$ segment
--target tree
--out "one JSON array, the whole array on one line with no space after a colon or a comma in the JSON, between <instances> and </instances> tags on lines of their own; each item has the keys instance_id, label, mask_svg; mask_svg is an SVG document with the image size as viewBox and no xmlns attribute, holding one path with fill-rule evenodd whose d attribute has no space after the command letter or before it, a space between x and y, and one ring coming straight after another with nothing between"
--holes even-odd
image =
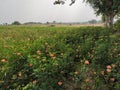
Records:
<instances>
[{"instance_id":1,"label":"tree","mask_svg":"<svg viewBox=\"0 0 120 90\"><path fill-rule=\"evenodd\" d=\"M22 24L18 21L15 21L11 24L14 25L20 25Z\"/></svg>"},{"instance_id":2,"label":"tree","mask_svg":"<svg viewBox=\"0 0 120 90\"><path fill-rule=\"evenodd\" d=\"M104 16L105 21L106 25L110 28L112 28L113 24L114 17L119 14L117 13L120 13L120 0L82 0L85 2L90 4L90 6L92 6L98 16L99 15L102 14L100 15ZM55 3L58 2L60 3L59 4L61 4L60 2L66 2L65 1L65 0L59 0L55 1L54 5L55 4L58 4L58 3ZM76 0L71 0L71 4L70 4L71 6L74 2L75 3ZM65 3L62 3L63 4Z\"/></svg>"},{"instance_id":3,"label":"tree","mask_svg":"<svg viewBox=\"0 0 120 90\"><path fill-rule=\"evenodd\" d=\"M94 9L97 15L103 14L101 15L104 17L106 25L111 28L112 28L113 24L114 17L120 12L120 0L86 0L86 2L90 4Z\"/></svg>"},{"instance_id":4,"label":"tree","mask_svg":"<svg viewBox=\"0 0 120 90\"><path fill-rule=\"evenodd\" d=\"M87 22L91 24L96 24L98 22L94 19L91 20Z\"/></svg>"}]
</instances>

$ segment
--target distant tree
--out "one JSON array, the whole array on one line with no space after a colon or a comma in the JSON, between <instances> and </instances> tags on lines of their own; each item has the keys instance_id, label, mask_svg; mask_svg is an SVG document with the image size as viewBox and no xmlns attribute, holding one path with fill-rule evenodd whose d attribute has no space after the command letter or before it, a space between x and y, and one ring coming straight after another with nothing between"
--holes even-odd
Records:
<instances>
[{"instance_id":1,"label":"distant tree","mask_svg":"<svg viewBox=\"0 0 120 90\"><path fill-rule=\"evenodd\" d=\"M8 25L8 23L3 23L3 25Z\"/></svg>"},{"instance_id":2,"label":"distant tree","mask_svg":"<svg viewBox=\"0 0 120 90\"><path fill-rule=\"evenodd\" d=\"M20 25L22 24L18 21L15 21L11 24L14 25Z\"/></svg>"},{"instance_id":3,"label":"distant tree","mask_svg":"<svg viewBox=\"0 0 120 90\"><path fill-rule=\"evenodd\" d=\"M47 20L46 24L50 24Z\"/></svg>"},{"instance_id":4,"label":"distant tree","mask_svg":"<svg viewBox=\"0 0 120 90\"><path fill-rule=\"evenodd\" d=\"M55 24L58 22L54 21L51 23Z\"/></svg>"},{"instance_id":5,"label":"distant tree","mask_svg":"<svg viewBox=\"0 0 120 90\"><path fill-rule=\"evenodd\" d=\"M87 22L91 24L96 24L98 22L94 19L91 20Z\"/></svg>"},{"instance_id":6,"label":"distant tree","mask_svg":"<svg viewBox=\"0 0 120 90\"><path fill-rule=\"evenodd\" d=\"M27 25L31 25L34 24L32 25L37 24L43 24L40 22L27 22L23 24Z\"/></svg>"},{"instance_id":7,"label":"distant tree","mask_svg":"<svg viewBox=\"0 0 120 90\"><path fill-rule=\"evenodd\" d=\"M88 3L92 6L95 11L97 15L101 15L100 14L104 16L105 22L108 27L112 28L113 24L114 17L119 14L117 13L120 13L120 0L82 0L87 3ZM57 0L53 3L56 4L65 4L63 3L67 0ZM70 4L71 6L74 2L75 3L76 0L71 0L71 4Z\"/></svg>"}]
</instances>

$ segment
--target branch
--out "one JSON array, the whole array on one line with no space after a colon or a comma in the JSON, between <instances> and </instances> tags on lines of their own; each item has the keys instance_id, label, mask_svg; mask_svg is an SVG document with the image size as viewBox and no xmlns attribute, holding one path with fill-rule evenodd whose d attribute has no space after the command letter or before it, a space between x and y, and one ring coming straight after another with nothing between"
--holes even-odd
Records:
<instances>
[{"instance_id":1,"label":"branch","mask_svg":"<svg viewBox=\"0 0 120 90\"><path fill-rule=\"evenodd\" d=\"M76 0L71 0L71 2L70 6L75 3Z\"/></svg>"},{"instance_id":2,"label":"branch","mask_svg":"<svg viewBox=\"0 0 120 90\"><path fill-rule=\"evenodd\" d=\"M54 5L59 4L64 4L66 2L62 0L56 0L54 3Z\"/></svg>"},{"instance_id":3,"label":"branch","mask_svg":"<svg viewBox=\"0 0 120 90\"><path fill-rule=\"evenodd\" d=\"M54 3L54 5L59 4L64 4L65 2L65 0L56 0ZM71 0L70 6L75 3L76 0Z\"/></svg>"}]
</instances>

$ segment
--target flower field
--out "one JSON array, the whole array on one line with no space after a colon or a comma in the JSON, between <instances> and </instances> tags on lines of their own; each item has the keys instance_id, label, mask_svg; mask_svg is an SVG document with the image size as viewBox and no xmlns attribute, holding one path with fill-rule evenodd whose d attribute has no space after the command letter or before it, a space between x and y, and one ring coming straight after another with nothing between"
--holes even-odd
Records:
<instances>
[{"instance_id":1,"label":"flower field","mask_svg":"<svg viewBox=\"0 0 120 90\"><path fill-rule=\"evenodd\" d=\"M120 90L120 34L119 30L117 33L110 32L110 30L106 28L100 27L62 27L40 26L24 26L0 26L0 90Z\"/></svg>"}]
</instances>

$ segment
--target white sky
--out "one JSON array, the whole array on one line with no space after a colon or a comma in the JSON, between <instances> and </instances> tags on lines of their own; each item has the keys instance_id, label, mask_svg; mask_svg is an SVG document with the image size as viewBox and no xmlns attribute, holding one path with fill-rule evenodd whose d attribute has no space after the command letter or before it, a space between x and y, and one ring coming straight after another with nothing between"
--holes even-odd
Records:
<instances>
[{"instance_id":1,"label":"white sky","mask_svg":"<svg viewBox=\"0 0 120 90\"><path fill-rule=\"evenodd\" d=\"M62 5L53 5L53 2L56 0L0 0L0 23L10 23L14 21L20 21L21 23L28 22L45 22L49 21L50 22L54 21L61 22L82 22L87 21L93 19L101 20L100 19L100 17L96 17L93 10L88 4L84 3L83 4L83 0L77 0L76 3L71 6L69 6L70 2L69 2L70 0L67 1L66 4Z\"/></svg>"}]
</instances>

